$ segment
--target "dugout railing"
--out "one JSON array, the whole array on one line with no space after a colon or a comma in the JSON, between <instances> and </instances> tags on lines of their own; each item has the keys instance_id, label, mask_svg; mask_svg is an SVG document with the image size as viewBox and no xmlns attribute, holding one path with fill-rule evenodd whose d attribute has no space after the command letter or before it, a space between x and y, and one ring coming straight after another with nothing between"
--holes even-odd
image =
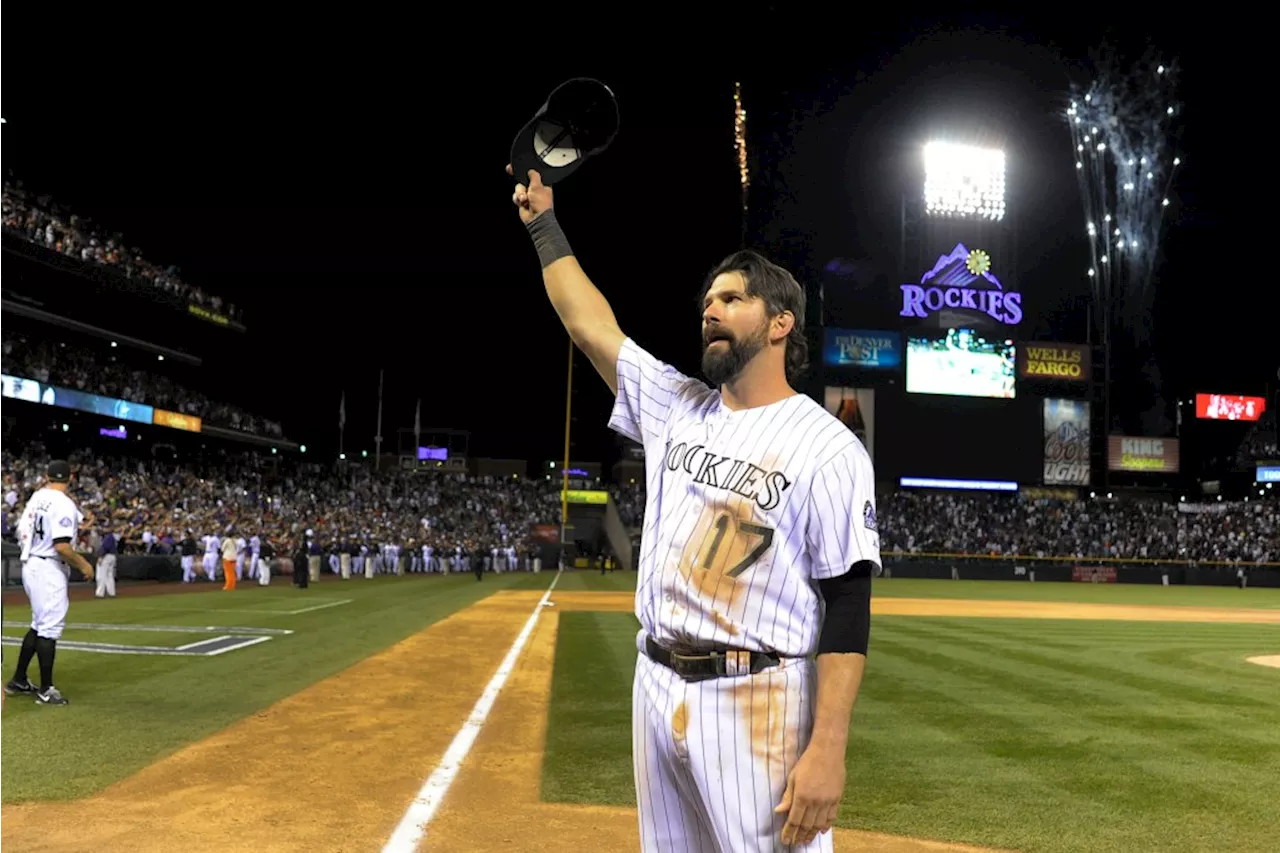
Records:
<instances>
[{"instance_id":1,"label":"dugout railing","mask_svg":"<svg viewBox=\"0 0 1280 853\"><path fill-rule=\"evenodd\" d=\"M1131 558L1079 557L1041 557L1022 555L989 555L897 552L885 550L882 554L883 576L891 578L910 578L956 580L994 580L1032 582L1134 583L1172 585L1237 586L1243 585L1263 587L1280 587L1280 562L1250 563L1223 561L1177 561Z\"/></svg>"}]
</instances>

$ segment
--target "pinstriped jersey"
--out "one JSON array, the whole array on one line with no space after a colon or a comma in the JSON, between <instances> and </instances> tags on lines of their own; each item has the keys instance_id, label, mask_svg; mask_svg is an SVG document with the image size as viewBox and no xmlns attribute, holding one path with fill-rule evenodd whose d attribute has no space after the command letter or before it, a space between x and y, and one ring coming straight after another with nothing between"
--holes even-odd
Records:
<instances>
[{"instance_id":1,"label":"pinstriped jersey","mask_svg":"<svg viewBox=\"0 0 1280 853\"><path fill-rule=\"evenodd\" d=\"M643 630L670 648L729 647L799 656L816 654L823 606L816 581L842 574L858 561L880 562L872 463L863 445L845 425L806 395L798 394L766 406L734 411L723 406L719 392L661 362L627 338L622 345L617 364L618 390L609 427L644 445L646 464L646 509L642 533L635 610Z\"/></svg>"}]
</instances>

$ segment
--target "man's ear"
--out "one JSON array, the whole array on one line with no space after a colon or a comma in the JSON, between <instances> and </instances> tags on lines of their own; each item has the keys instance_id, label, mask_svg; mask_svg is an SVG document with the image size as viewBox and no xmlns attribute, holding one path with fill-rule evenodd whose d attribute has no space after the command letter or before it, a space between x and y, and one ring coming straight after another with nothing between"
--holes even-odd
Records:
<instances>
[{"instance_id":1,"label":"man's ear","mask_svg":"<svg viewBox=\"0 0 1280 853\"><path fill-rule=\"evenodd\" d=\"M795 326L795 318L793 313L788 310L784 310L774 317L770 326L770 339L775 342L785 340Z\"/></svg>"}]
</instances>

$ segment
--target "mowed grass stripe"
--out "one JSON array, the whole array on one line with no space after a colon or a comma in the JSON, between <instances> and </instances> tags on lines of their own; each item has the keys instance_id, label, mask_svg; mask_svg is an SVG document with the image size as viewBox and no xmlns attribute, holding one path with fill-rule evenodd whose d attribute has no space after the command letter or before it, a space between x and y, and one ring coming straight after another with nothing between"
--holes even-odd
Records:
<instances>
[{"instance_id":1,"label":"mowed grass stripe","mask_svg":"<svg viewBox=\"0 0 1280 853\"><path fill-rule=\"evenodd\" d=\"M1238 761L1240 778L1253 784L1267 784L1261 768L1280 757L1280 742L1265 736L1256 739L1248 734L1257 719L1257 713L1240 714L1232 709L1186 701L1153 703L1142 692L1127 691L1124 684L1110 677L1095 681L1078 676L1061 677L1052 666L1001 663L982 643L940 643L928 635L913 633L916 626L894 625L895 637L880 639L893 652L918 663L937 664L983 684L985 691L1002 705L1016 702L1017 710L1031 716L1042 714L1046 706L1070 709L1082 721L1091 721L1099 727L1120 727L1127 731L1126 742L1139 748L1139 755L1169 753L1169 759L1179 764L1200 759ZM1232 730L1239 750L1233 755L1225 755L1215 746L1222 730ZM1027 697L1034 697L1034 705L1029 707ZM1240 763L1239 756L1250 756Z\"/></svg>"},{"instance_id":2,"label":"mowed grass stripe","mask_svg":"<svg viewBox=\"0 0 1280 853\"><path fill-rule=\"evenodd\" d=\"M327 581L279 597L301 608L314 598L353 598L352 604L291 616L224 616L217 611L251 597L255 591L184 595L184 599L208 601L208 609L182 615L129 609L134 601L153 605L155 596L72 603L69 621L138 623L203 625L218 624L291 629L296 633L214 657L112 656L80 652L57 655L55 680L72 704L58 709L37 708L32 701L10 696L5 704L3 735L3 802L75 798L91 794L182 747L348 667L500 589L546 589L550 576L521 574L487 575L481 583L472 576L385 578L347 582ZM18 618L19 608L6 608L6 618ZM188 642L214 635L186 634Z\"/></svg>"},{"instance_id":3,"label":"mowed grass stripe","mask_svg":"<svg viewBox=\"0 0 1280 853\"><path fill-rule=\"evenodd\" d=\"M542 781L542 800L552 802L635 805L633 772L631 758L631 695L636 656L635 636L639 625L633 614L571 611L560 613Z\"/></svg>"},{"instance_id":4,"label":"mowed grass stripe","mask_svg":"<svg viewBox=\"0 0 1280 853\"><path fill-rule=\"evenodd\" d=\"M1100 723L1083 712L1088 703L1061 694L1045 699L1039 680L1017 679L1018 663L1007 664L1010 676L1003 686L993 683L990 668L971 668L944 654L927 657L901 639L896 624L881 625L852 737L850 778L863 777L880 795L865 812L869 828L1035 851L1264 849L1277 821L1264 792L1271 786L1232 762L1179 754L1169 741L1142 731L1141 707L1113 704L1114 718ZM858 795L851 791L845 804L861 812ZM929 794L922 796L917 786L928 779ZM883 802L898 796L905 806ZM1219 733L1225 741L1233 738L1231 730Z\"/></svg>"},{"instance_id":5,"label":"mowed grass stripe","mask_svg":"<svg viewBox=\"0 0 1280 853\"><path fill-rule=\"evenodd\" d=\"M1104 584L1052 582L962 580L956 581L897 578L877 578L873 583L873 596L892 597L922 597L938 599L962 599L1102 603L1124 605L1157 605L1183 607L1206 607L1280 610L1280 588L1247 588L1200 586L1164 586L1156 584Z\"/></svg>"},{"instance_id":6,"label":"mowed grass stripe","mask_svg":"<svg viewBox=\"0 0 1280 853\"><path fill-rule=\"evenodd\" d=\"M968 620L962 627L958 621L938 620L927 624L921 619L905 622L899 630L907 634L913 631L936 634L941 631L950 643L963 635L966 647L983 649L992 656L1029 665L1038 665L1057 672L1078 676L1086 680L1110 682L1125 689L1145 693L1147 701L1194 702L1198 704L1231 706L1255 710L1274 708L1274 703L1262 697L1229 689L1224 685L1210 683L1186 671L1170 667L1157 676L1129 664L1123 655L1094 653L1087 662L1081 662L1081 652L1051 654L1052 647L1034 627L1045 620L1026 620L1027 631L1020 639L1009 633L986 638L990 620ZM1142 644L1160 636L1159 632L1149 633L1138 631L1125 644ZM1174 641L1184 633L1184 625L1167 625L1165 636Z\"/></svg>"}]
</instances>

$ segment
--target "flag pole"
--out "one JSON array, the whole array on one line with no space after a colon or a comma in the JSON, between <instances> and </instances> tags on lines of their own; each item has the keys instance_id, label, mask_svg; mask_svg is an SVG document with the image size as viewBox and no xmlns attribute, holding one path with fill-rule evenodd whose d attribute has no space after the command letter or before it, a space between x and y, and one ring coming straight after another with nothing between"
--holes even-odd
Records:
<instances>
[{"instance_id":1,"label":"flag pole","mask_svg":"<svg viewBox=\"0 0 1280 853\"><path fill-rule=\"evenodd\" d=\"M382 441L382 414L383 392L383 375L384 371L380 369L379 378L378 414L377 419L377 433L375 437L375 471L380 470L380 449Z\"/></svg>"},{"instance_id":2,"label":"flag pole","mask_svg":"<svg viewBox=\"0 0 1280 853\"><path fill-rule=\"evenodd\" d=\"M339 458L341 459L344 451L345 413L345 391L343 391L340 403L339 429L340 433L339 444L340 454Z\"/></svg>"}]
</instances>

